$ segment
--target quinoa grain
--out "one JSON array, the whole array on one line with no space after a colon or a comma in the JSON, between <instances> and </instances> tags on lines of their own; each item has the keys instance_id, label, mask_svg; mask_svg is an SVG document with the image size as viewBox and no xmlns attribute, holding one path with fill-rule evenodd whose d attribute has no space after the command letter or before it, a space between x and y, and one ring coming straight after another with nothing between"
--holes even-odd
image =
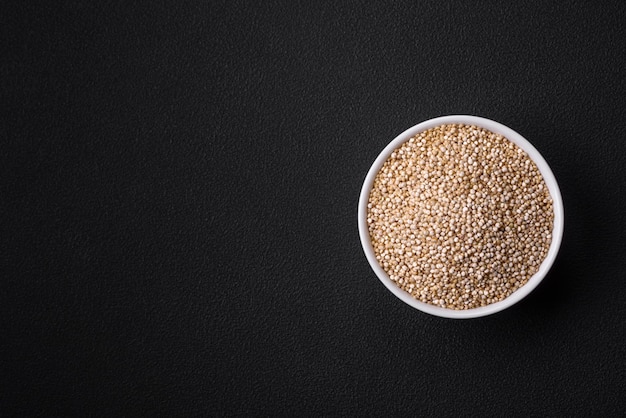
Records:
<instances>
[{"instance_id":1,"label":"quinoa grain","mask_svg":"<svg viewBox=\"0 0 626 418\"><path fill-rule=\"evenodd\" d=\"M459 124L438 126L414 136L397 148L386 161L375 178L367 207L367 223L372 244L378 262L397 285L422 302L451 309L469 309L483 306L503 300L526 283L538 270L549 249L554 217L551 196L537 167L524 151L502 136L479 127Z\"/></svg>"}]
</instances>

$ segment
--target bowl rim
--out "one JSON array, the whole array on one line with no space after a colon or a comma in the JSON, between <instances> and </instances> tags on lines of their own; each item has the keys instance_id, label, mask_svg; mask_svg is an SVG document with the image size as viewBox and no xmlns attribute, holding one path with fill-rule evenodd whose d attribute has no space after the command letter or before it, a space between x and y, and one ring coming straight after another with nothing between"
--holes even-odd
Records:
<instances>
[{"instance_id":1,"label":"bowl rim","mask_svg":"<svg viewBox=\"0 0 626 418\"><path fill-rule=\"evenodd\" d=\"M543 157L535 147L519 133L500 123L486 118L469 115L447 115L426 120L404 131L388 144L377 157L366 175L361 191L358 206L358 226L361 243L367 259L370 265L379 279L388 290L405 303L423 312L440 317L459 319L478 318L499 312L517 303L533 291L545 277L555 260L561 244L564 226L564 213L562 197L558 184L551 169ZM547 254L538 271L529 279L527 283L503 300L483 307L461 310L438 307L415 299L408 293L397 286L378 263L371 243L367 223L367 206L371 189L376 175L384 163L395 149L415 135L431 128L447 124L462 124L478 126L503 136L524 150L537 166L548 188L553 201L554 221L551 244Z\"/></svg>"}]
</instances>

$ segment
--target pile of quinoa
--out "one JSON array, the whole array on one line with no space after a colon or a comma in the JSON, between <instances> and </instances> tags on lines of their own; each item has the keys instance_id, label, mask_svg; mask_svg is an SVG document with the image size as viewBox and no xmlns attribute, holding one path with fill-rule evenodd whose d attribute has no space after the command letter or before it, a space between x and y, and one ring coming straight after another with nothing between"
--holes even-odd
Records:
<instances>
[{"instance_id":1,"label":"pile of quinoa","mask_svg":"<svg viewBox=\"0 0 626 418\"><path fill-rule=\"evenodd\" d=\"M502 136L476 126L453 124L439 126L420 133L398 147L386 161L376 176L369 196L367 221L372 244L378 262L396 284L420 301L442 307L459 310L480 307L503 300L523 285L537 272L549 249L554 216L551 196L537 167L524 151Z\"/></svg>"}]
</instances>

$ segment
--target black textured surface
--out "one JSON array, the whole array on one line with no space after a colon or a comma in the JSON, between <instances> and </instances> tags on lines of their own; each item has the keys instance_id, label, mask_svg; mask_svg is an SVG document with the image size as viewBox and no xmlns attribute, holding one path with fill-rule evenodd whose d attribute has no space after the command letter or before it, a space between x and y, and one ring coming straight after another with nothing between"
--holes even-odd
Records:
<instances>
[{"instance_id":1,"label":"black textured surface","mask_svg":"<svg viewBox=\"0 0 626 418\"><path fill-rule=\"evenodd\" d=\"M626 148L624 122L626 118L626 6L573 1L557 6L534 2L406 2L401 4L257 2L173 2L169 5L78 2L1 6L0 131L0 281L0 415L71 415L136 416L244 415L607 416L624 414L626 311ZM382 286L369 267L359 244L356 220L358 193L368 168L383 147L400 132L424 119L447 114L473 114L494 119L520 132L544 154L562 188L567 218L562 249L550 276L527 299L507 311L482 319L458 321L430 317L403 304Z\"/></svg>"}]
</instances>

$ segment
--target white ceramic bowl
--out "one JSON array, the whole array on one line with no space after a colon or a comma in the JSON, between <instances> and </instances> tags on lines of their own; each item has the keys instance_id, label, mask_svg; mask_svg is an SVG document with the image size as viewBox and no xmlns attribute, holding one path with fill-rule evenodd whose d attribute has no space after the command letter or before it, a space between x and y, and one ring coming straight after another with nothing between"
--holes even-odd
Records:
<instances>
[{"instance_id":1,"label":"white ceramic bowl","mask_svg":"<svg viewBox=\"0 0 626 418\"><path fill-rule=\"evenodd\" d=\"M552 265L558 252L562 239L564 220L563 202L559 188L553 173L544 159L536 149L521 135L509 128L497 122L480 117L464 115L452 115L435 118L425 121L405 131L395 138L380 154L371 167L365 179L360 195L358 211L358 225L361 242L366 256L375 273L384 285L396 296L404 302L417 309L430 314L442 317L463 319L481 317L495 313L514 305L530 293L543 279ZM547 255L537 272L530 278L528 282L502 301L482 307L464 310L456 310L439 307L419 301L397 286L378 263L371 242L367 222L367 206L371 189L376 175L391 153L403 143L419 133L434 127L446 124L462 124L478 126L503 136L524 150L536 164L540 171L553 199L554 221L551 244Z\"/></svg>"}]
</instances>

